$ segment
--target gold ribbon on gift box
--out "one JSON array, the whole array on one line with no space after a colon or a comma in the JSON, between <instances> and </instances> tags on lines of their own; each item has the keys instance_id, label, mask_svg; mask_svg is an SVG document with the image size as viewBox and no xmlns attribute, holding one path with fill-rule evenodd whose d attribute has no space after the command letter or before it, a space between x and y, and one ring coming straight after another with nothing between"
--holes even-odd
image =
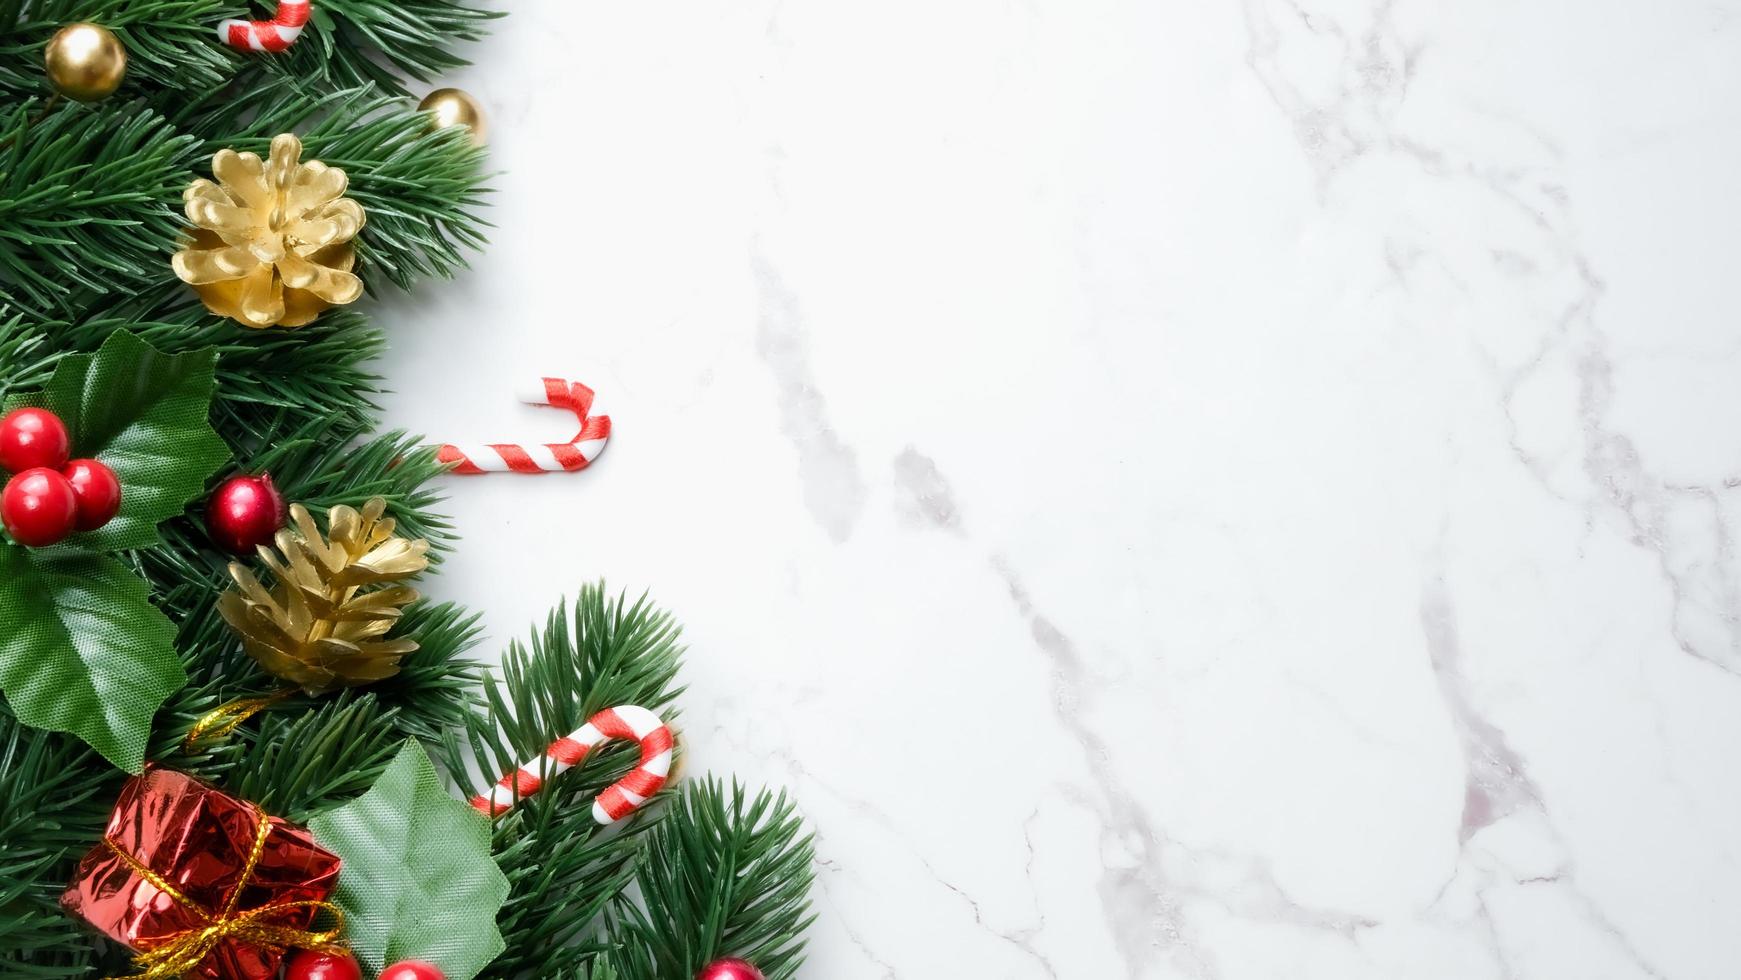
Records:
<instances>
[{"instance_id":1,"label":"gold ribbon on gift box","mask_svg":"<svg viewBox=\"0 0 1741 980\"><path fill-rule=\"evenodd\" d=\"M294 948L341 954L345 949L339 942L344 924L342 909L328 901L308 900L274 903L241 912L235 909L263 854L272 828L268 816L257 807L252 807L259 824L247 860L225 906L214 914L187 897L169 881L145 866L105 835L102 842L136 875L203 920L201 926L154 940L153 948L136 953L134 967L141 972L109 980L173 980L196 969L223 941L232 940L280 952ZM336 919L334 927L325 931L302 929L266 920L304 909L330 912Z\"/></svg>"}]
</instances>

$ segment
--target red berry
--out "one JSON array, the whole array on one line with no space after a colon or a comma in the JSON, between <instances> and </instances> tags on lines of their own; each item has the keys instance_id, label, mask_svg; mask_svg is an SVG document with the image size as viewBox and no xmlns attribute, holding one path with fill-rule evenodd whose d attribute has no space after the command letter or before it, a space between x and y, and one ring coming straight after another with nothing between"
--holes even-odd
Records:
<instances>
[{"instance_id":1,"label":"red berry","mask_svg":"<svg viewBox=\"0 0 1741 980\"><path fill-rule=\"evenodd\" d=\"M53 544L65 538L74 529L77 503L72 486L61 474L45 467L24 470L11 478L0 497L0 521L14 540L21 545L39 547Z\"/></svg>"},{"instance_id":2,"label":"red berry","mask_svg":"<svg viewBox=\"0 0 1741 980\"><path fill-rule=\"evenodd\" d=\"M32 468L45 467L58 470L66 463L70 452L70 439L66 427L54 413L38 408L19 408L0 419L0 467L17 474Z\"/></svg>"},{"instance_id":3,"label":"red berry","mask_svg":"<svg viewBox=\"0 0 1741 980\"><path fill-rule=\"evenodd\" d=\"M225 481L209 497L207 511L208 534L215 545L241 557L253 554L258 546L270 543L285 521L286 504L267 473L256 476L237 476Z\"/></svg>"},{"instance_id":4,"label":"red berry","mask_svg":"<svg viewBox=\"0 0 1741 980\"><path fill-rule=\"evenodd\" d=\"M285 973L285 980L361 980L361 969L353 958L344 954L332 954L309 950L297 952L290 960Z\"/></svg>"},{"instance_id":5,"label":"red berry","mask_svg":"<svg viewBox=\"0 0 1741 980\"><path fill-rule=\"evenodd\" d=\"M765 980L763 973L751 963L742 959L734 958L722 958L709 964L696 974L696 980Z\"/></svg>"},{"instance_id":6,"label":"red berry","mask_svg":"<svg viewBox=\"0 0 1741 980\"><path fill-rule=\"evenodd\" d=\"M380 975L378 980L445 980L444 974L436 967L426 962L406 960L388 967Z\"/></svg>"},{"instance_id":7,"label":"red berry","mask_svg":"<svg viewBox=\"0 0 1741 980\"><path fill-rule=\"evenodd\" d=\"M66 464L62 472L72 488L77 502L76 528L81 531L95 530L107 524L118 512L122 499L122 490L117 477L109 467L95 459L75 459Z\"/></svg>"}]
</instances>

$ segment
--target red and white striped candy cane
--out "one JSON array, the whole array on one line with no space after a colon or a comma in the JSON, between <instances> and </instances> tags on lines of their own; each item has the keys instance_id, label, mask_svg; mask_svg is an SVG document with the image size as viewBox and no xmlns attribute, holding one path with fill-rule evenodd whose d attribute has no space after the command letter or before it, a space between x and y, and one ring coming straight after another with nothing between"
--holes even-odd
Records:
<instances>
[{"instance_id":1,"label":"red and white striped candy cane","mask_svg":"<svg viewBox=\"0 0 1741 980\"><path fill-rule=\"evenodd\" d=\"M569 409L580 419L581 429L568 443L535 445L504 444L466 445L447 444L439 447L438 460L458 464L452 472L463 475L503 472L527 473L570 472L585 469L601 454L611 434L610 416L593 414L595 393L586 385L553 378L543 378L537 387L520 393L521 400L529 404Z\"/></svg>"},{"instance_id":2,"label":"red and white striped candy cane","mask_svg":"<svg viewBox=\"0 0 1741 980\"><path fill-rule=\"evenodd\" d=\"M311 7L310 0L280 0L274 18L268 21L253 21L237 19L224 20L218 27L218 34L221 40L239 50L261 52L281 52L288 48L299 36L309 19Z\"/></svg>"},{"instance_id":3,"label":"red and white striped candy cane","mask_svg":"<svg viewBox=\"0 0 1741 980\"><path fill-rule=\"evenodd\" d=\"M593 816L600 825L609 825L625 817L658 792L668 779L673 757L674 738L671 731L655 713L637 706L621 706L597 712L581 729L549 746L542 760L533 760L501 778L488 794L475 796L470 805L492 818L506 813L517 799L533 795L555 777L581 762L590 749L603 742L615 739L639 741L642 756L636 768L598 795L593 806Z\"/></svg>"}]
</instances>

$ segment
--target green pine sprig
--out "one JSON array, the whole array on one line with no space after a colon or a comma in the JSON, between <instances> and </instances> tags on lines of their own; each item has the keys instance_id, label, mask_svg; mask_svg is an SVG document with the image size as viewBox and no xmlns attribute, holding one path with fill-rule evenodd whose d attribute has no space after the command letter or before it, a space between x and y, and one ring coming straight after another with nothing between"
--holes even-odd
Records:
<instances>
[{"instance_id":1,"label":"green pine sprig","mask_svg":"<svg viewBox=\"0 0 1741 980\"><path fill-rule=\"evenodd\" d=\"M128 293L163 279L167 256L174 250L182 225L174 210L199 143L147 108L122 101L93 106L28 99L0 110L0 304L43 317L79 307L87 296Z\"/></svg>"},{"instance_id":2,"label":"green pine sprig","mask_svg":"<svg viewBox=\"0 0 1741 980\"><path fill-rule=\"evenodd\" d=\"M449 739L444 758L451 773L490 773L490 779L542 754L555 738L579 728L592 714L607 707L632 703L670 716L682 650L675 621L644 598L633 601L610 596L601 584L583 588L572 607L560 606L527 644L513 642L503 657L500 675L485 677L485 711L468 720L464 741ZM628 885L637 840L658 817L650 813L609 832L595 824L590 810L593 798L635 764L634 747L608 743L535 797L524 800L496 823L496 852L513 889L499 921L508 949L482 976L493 978L558 976L587 962L601 950L594 938L612 901Z\"/></svg>"},{"instance_id":3,"label":"green pine sprig","mask_svg":"<svg viewBox=\"0 0 1741 980\"><path fill-rule=\"evenodd\" d=\"M623 980L649 980L693 976L710 961L729 956L751 961L771 980L790 980L803 960L803 934L813 920L807 895L813 878L813 845L786 794L749 794L743 787L710 778L687 785L658 826L643 841L635 868L636 896L620 895L613 907L610 961Z\"/></svg>"}]
</instances>

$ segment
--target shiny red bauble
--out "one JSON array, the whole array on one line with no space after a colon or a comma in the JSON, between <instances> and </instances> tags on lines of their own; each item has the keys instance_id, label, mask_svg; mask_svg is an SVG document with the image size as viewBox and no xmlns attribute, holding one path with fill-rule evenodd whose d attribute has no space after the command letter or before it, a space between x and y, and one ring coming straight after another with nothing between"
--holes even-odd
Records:
<instances>
[{"instance_id":1,"label":"shiny red bauble","mask_svg":"<svg viewBox=\"0 0 1741 980\"><path fill-rule=\"evenodd\" d=\"M289 961L285 973L285 980L361 980L362 974L357 963L350 955L325 953L311 950L297 952Z\"/></svg>"},{"instance_id":2,"label":"shiny red bauble","mask_svg":"<svg viewBox=\"0 0 1741 980\"><path fill-rule=\"evenodd\" d=\"M12 477L0 495L0 521L16 543L31 547L41 547L59 542L74 530L77 514L77 502L72 486L60 473L44 466L25 470Z\"/></svg>"},{"instance_id":3,"label":"shiny red bauble","mask_svg":"<svg viewBox=\"0 0 1741 980\"><path fill-rule=\"evenodd\" d=\"M94 459L76 459L67 463L61 472L71 486L75 496L77 506L76 529L82 531L95 530L105 525L118 513L122 500L122 488L116 475L108 466Z\"/></svg>"},{"instance_id":4,"label":"shiny red bauble","mask_svg":"<svg viewBox=\"0 0 1741 980\"><path fill-rule=\"evenodd\" d=\"M70 438L66 426L54 413L38 408L19 408L0 419L0 467L16 474L39 466L58 471L66 462L70 453Z\"/></svg>"},{"instance_id":5,"label":"shiny red bauble","mask_svg":"<svg viewBox=\"0 0 1741 980\"><path fill-rule=\"evenodd\" d=\"M379 975L379 980L445 980L444 974L437 967L424 962L407 960L388 967Z\"/></svg>"},{"instance_id":6,"label":"shiny red bauble","mask_svg":"<svg viewBox=\"0 0 1741 980\"><path fill-rule=\"evenodd\" d=\"M756 967L747 961L735 958L722 958L709 964L696 974L696 980L765 980L764 974Z\"/></svg>"},{"instance_id":7,"label":"shiny red bauble","mask_svg":"<svg viewBox=\"0 0 1741 980\"><path fill-rule=\"evenodd\" d=\"M209 497L206 514L208 533L213 543L224 550L239 556L253 555L258 546L270 543L285 521L286 504L267 473L256 476L245 475L233 477L219 485Z\"/></svg>"}]
</instances>

